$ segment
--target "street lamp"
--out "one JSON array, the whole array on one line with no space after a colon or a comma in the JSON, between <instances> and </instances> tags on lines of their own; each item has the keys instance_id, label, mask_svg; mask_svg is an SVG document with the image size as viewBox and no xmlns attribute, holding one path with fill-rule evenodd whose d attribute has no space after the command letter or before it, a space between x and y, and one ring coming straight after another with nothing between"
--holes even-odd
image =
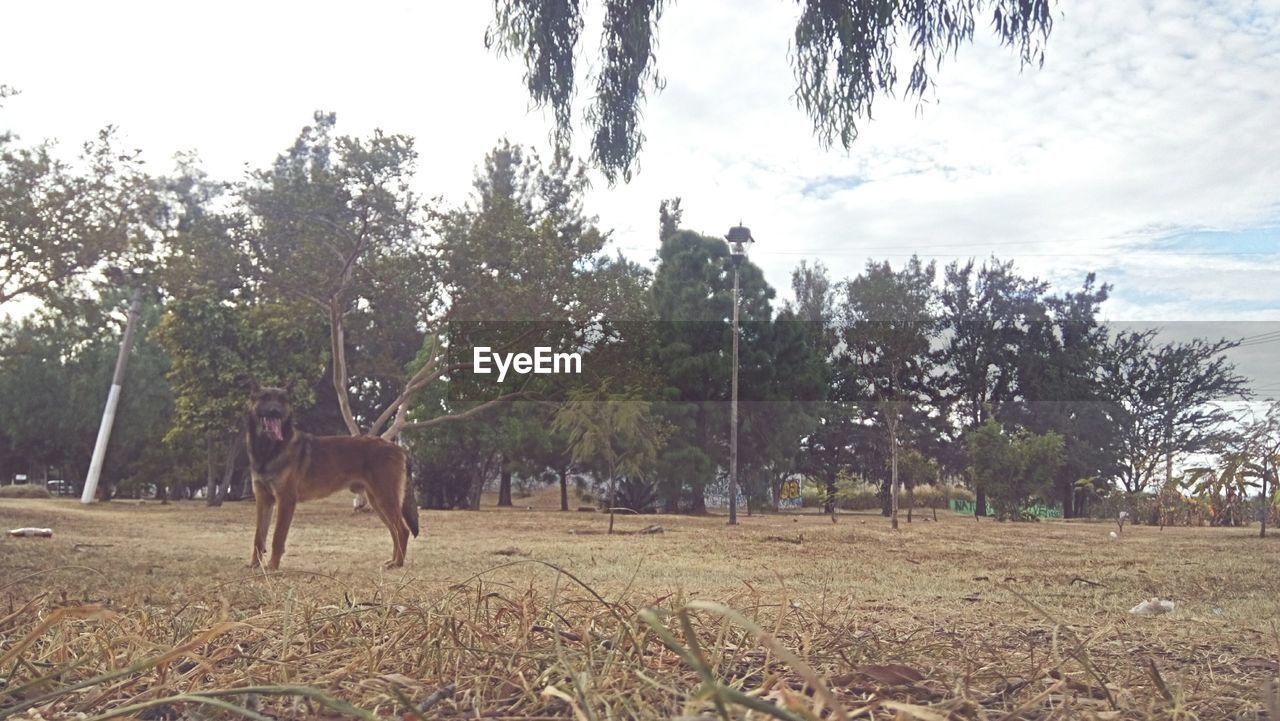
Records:
<instances>
[{"instance_id":1,"label":"street lamp","mask_svg":"<svg viewBox=\"0 0 1280 721\"><path fill-rule=\"evenodd\" d=\"M739 269L745 257L745 244L754 242L749 229L740 224L730 229L726 239L730 245L734 274L732 330L731 411L729 493L729 525L737 525L737 505L738 485L737 478L738 456L738 369Z\"/></svg>"}]
</instances>

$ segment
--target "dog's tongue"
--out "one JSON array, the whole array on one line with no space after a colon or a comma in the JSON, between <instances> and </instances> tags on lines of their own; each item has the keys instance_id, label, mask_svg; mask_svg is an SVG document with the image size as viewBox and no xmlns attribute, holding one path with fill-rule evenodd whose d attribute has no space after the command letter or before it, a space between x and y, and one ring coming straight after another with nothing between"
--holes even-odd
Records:
<instances>
[{"instance_id":1,"label":"dog's tongue","mask_svg":"<svg viewBox=\"0 0 1280 721\"><path fill-rule=\"evenodd\" d=\"M276 441L283 441L281 426L281 419L270 417L263 417L263 429L269 437Z\"/></svg>"}]
</instances>

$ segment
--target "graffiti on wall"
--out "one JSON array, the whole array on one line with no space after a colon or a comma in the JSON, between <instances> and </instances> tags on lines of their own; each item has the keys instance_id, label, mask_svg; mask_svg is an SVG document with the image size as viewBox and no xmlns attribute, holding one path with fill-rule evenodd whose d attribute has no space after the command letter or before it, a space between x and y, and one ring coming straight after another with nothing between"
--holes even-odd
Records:
<instances>
[{"instance_id":1,"label":"graffiti on wall","mask_svg":"<svg viewBox=\"0 0 1280 721\"><path fill-rule=\"evenodd\" d=\"M782 509L801 509L803 504L802 500L803 480L802 476L794 476L784 481L781 487L779 495L779 507Z\"/></svg>"}]
</instances>

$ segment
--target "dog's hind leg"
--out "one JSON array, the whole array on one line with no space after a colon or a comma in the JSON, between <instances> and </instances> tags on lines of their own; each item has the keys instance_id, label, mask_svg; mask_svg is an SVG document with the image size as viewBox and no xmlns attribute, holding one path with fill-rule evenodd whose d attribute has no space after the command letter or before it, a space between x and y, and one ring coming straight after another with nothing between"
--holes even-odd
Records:
<instances>
[{"instance_id":1,"label":"dog's hind leg","mask_svg":"<svg viewBox=\"0 0 1280 721\"><path fill-rule=\"evenodd\" d=\"M279 504L277 511L276 524L272 540L272 551L267 570L277 570L284 551L288 533L297 501L295 497L282 495L278 498Z\"/></svg>"},{"instance_id":2,"label":"dog's hind leg","mask_svg":"<svg viewBox=\"0 0 1280 721\"><path fill-rule=\"evenodd\" d=\"M387 527L391 535L393 543L393 554L391 559L383 565L387 568L403 567L409 534L409 530L406 523L403 519L398 506L394 501L394 494L381 493L379 489L368 488L366 492L366 496L375 511Z\"/></svg>"},{"instance_id":3,"label":"dog's hind leg","mask_svg":"<svg viewBox=\"0 0 1280 721\"><path fill-rule=\"evenodd\" d=\"M247 567L254 568L260 567L266 552L266 540L271 516L275 500L274 494L267 485L255 482L253 486L255 499L256 519L256 528L251 559Z\"/></svg>"}]
</instances>

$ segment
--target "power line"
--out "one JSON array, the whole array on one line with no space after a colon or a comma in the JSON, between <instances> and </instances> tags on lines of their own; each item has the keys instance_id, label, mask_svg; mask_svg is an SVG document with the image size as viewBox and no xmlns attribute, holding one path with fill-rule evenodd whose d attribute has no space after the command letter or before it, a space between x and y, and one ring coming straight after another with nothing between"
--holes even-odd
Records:
<instances>
[{"instance_id":1,"label":"power line","mask_svg":"<svg viewBox=\"0 0 1280 721\"><path fill-rule=\"evenodd\" d=\"M1240 339L1241 343L1246 343L1261 340L1265 340L1275 338L1280 338L1280 330L1270 331L1251 336L1246 336Z\"/></svg>"},{"instance_id":2,"label":"power line","mask_svg":"<svg viewBox=\"0 0 1280 721\"><path fill-rule=\"evenodd\" d=\"M1238 344L1236 347L1239 348L1251 347L1260 345L1264 345L1272 343L1280 342L1280 337L1275 337L1265 340L1261 340Z\"/></svg>"},{"instance_id":3,"label":"power line","mask_svg":"<svg viewBox=\"0 0 1280 721\"><path fill-rule=\"evenodd\" d=\"M986 248L1005 245L1016 245L1025 246L1027 243L1010 243L1006 244L985 244L981 246L964 245L918 246L914 252L883 252L890 250L898 250L903 246L869 246L853 250L814 249L782 250L753 249L751 255L816 256L829 256L850 257L866 255L870 253L890 257L908 257L932 250L944 249ZM1126 257L1269 257L1280 255L1273 252L1251 251L1214 251L1192 252L1138 251L1122 253ZM1036 257L1058 258L1063 257L1085 257L1090 258L1105 255L1113 255L1118 251L1110 250L1101 250L1090 253L1018 253L1015 258ZM614 246L620 250L645 251L657 251L658 247Z\"/></svg>"}]
</instances>

